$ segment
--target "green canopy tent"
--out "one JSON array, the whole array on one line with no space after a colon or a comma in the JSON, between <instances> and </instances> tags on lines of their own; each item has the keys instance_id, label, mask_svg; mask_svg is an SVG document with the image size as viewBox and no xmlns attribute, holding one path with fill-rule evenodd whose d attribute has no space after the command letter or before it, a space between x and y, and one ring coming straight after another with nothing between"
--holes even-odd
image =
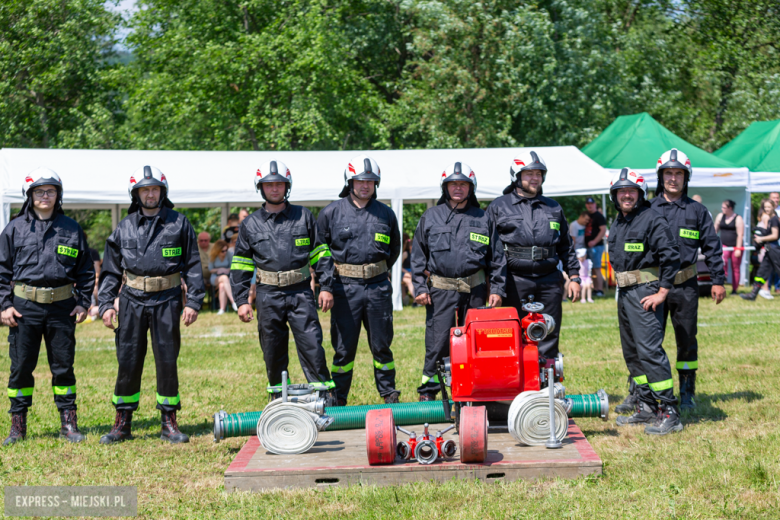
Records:
<instances>
[{"instance_id":1,"label":"green canopy tent","mask_svg":"<svg viewBox=\"0 0 780 520\"><path fill-rule=\"evenodd\" d=\"M747 129L714 153L719 158L748 167L750 171L750 192L759 192L780 191L780 119L771 121L754 122Z\"/></svg>"},{"instance_id":2,"label":"green canopy tent","mask_svg":"<svg viewBox=\"0 0 780 520\"><path fill-rule=\"evenodd\" d=\"M614 175L626 166L643 175L650 189L655 189L657 182L655 168L658 158L672 147L687 153L693 168L689 195L699 194L711 213L716 216L724 199L731 199L737 202L737 207L743 208L743 217L746 224L745 245L749 245L750 200L749 191L750 170L746 167L710 153L693 145L675 134L656 121L650 114L645 112L633 115L620 116L589 144L582 149L585 154ZM743 255L742 279L746 281L747 255Z\"/></svg>"}]
</instances>

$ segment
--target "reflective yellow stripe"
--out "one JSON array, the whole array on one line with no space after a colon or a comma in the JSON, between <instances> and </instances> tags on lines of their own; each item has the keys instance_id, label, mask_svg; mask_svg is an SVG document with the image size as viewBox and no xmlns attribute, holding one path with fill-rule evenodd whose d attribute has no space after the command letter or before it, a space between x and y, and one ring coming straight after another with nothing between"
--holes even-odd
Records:
<instances>
[{"instance_id":1,"label":"reflective yellow stripe","mask_svg":"<svg viewBox=\"0 0 780 520\"><path fill-rule=\"evenodd\" d=\"M311 251L309 256L310 260L310 265L314 266L321 258L328 257L332 256L329 248L327 244L322 244Z\"/></svg>"},{"instance_id":2,"label":"reflective yellow stripe","mask_svg":"<svg viewBox=\"0 0 780 520\"><path fill-rule=\"evenodd\" d=\"M373 362L374 366L376 369L385 371L389 370L393 370L395 367L394 361L389 362L384 364L374 360Z\"/></svg>"},{"instance_id":3,"label":"reflective yellow stripe","mask_svg":"<svg viewBox=\"0 0 780 520\"><path fill-rule=\"evenodd\" d=\"M335 384L332 380L324 382L308 382L314 389L318 391L329 390L335 388Z\"/></svg>"},{"instance_id":4,"label":"reflective yellow stripe","mask_svg":"<svg viewBox=\"0 0 780 520\"><path fill-rule=\"evenodd\" d=\"M641 376L635 377L633 378L636 384L638 385L647 384L648 382L646 374Z\"/></svg>"},{"instance_id":5,"label":"reflective yellow stripe","mask_svg":"<svg viewBox=\"0 0 780 520\"><path fill-rule=\"evenodd\" d=\"M11 398L24 397L28 397L33 395L34 387L30 387L26 388L22 388L18 389L7 388L8 397Z\"/></svg>"},{"instance_id":6,"label":"reflective yellow stripe","mask_svg":"<svg viewBox=\"0 0 780 520\"><path fill-rule=\"evenodd\" d=\"M158 404L167 405L176 405L180 403L180 393L175 396L162 396L157 392L156 398Z\"/></svg>"},{"instance_id":7,"label":"reflective yellow stripe","mask_svg":"<svg viewBox=\"0 0 780 520\"><path fill-rule=\"evenodd\" d=\"M649 383L649 385L652 390L657 392L673 388L673 379L669 379L664 381L653 383Z\"/></svg>"},{"instance_id":8,"label":"reflective yellow stripe","mask_svg":"<svg viewBox=\"0 0 780 520\"><path fill-rule=\"evenodd\" d=\"M268 393L277 393L281 392L282 386L281 382L280 384L276 385L267 385L267 389ZM287 383L287 385L292 385L291 380L288 376Z\"/></svg>"},{"instance_id":9,"label":"reflective yellow stripe","mask_svg":"<svg viewBox=\"0 0 780 520\"><path fill-rule=\"evenodd\" d=\"M424 385L429 382L436 383L438 384L440 382L438 378L438 374L431 377L423 375L422 377L421 384Z\"/></svg>"},{"instance_id":10,"label":"reflective yellow stripe","mask_svg":"<svg viewBox=\"0 0 780 520\"><path fill-rule=\"evenodd\" d=\"M694 370L698 369L698 362L697 360L695 361L677 361L676 366L677 370Z\"/></svg>"},{"instance_id":11,"label":"reflective yellow stripe","mask_svg":"<svg viewBox=\"0 0 780 520\"><path fill-rule=\"evenodd\" d=\"M52 386L54 395L67 395L76 393L76 385L70 386Z\"/></svg>"},{"instance_id":12,"label":"reflective yellow stripe","mask_svg":"<svg viewBox=\"0 0 780 520\"><path fill-rule=\"evenodd\" d=\"M331 372L334 373L344 373L348 372L352 370L354 366L354 361L353 361L344 366L338 366L334 364L331 368Z\"/></svg>"},{"instance_id":13,"label":"reflective yellow stripe","mask_svg":"<svg viewBox=\"0 0 780 520\"><path fill-rule=\"evenodd\" d=\"M764 279L756 276L754 279L756 283L765 284L767 281Z\"/></svg>"},{"instance_id":14,"label":"reflective yellow stripe","mask_svg":"<svg viewBox=\"0 0 780 520\"><path fill-rule=\"evenodd\" d=\"M243 257L237 256L233 256L231 263L231 270L254 271L254 263L252 258Z\"/></svg>"},{"instance_id":15,"label":"reflective yellow stripe","mask_svg":"<svg viewBox=\"0 0 780 520\"><path fill-rule=\"evenodd\" d=\"M112 403L116 405L116 404L131 403L135 403L139 402L140 398L140 392L139 392L131 396L120 396L114 395L112 399Z\"/></svg>"}]
</instances>

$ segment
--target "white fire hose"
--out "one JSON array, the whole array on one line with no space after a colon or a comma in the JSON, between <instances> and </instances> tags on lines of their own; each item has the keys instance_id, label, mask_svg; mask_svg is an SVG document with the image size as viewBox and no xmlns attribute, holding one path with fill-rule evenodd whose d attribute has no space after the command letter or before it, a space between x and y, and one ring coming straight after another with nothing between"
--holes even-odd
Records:
<instances>
[{"instance_id":1,"label":"white fire hose","mask_svg":"<svg viewBox=\"0 0 780 520\"><path fill-rule=\"evenodd\" d=\"M282 455L303 453L309 450L317 440L319 431L323 431L333 422L333 418L324 414L324 400L319 398L316 394L288 397L285 390L283 398L272 401L263 409L257 428L257 435L262 446L271 453ZM286 372L282 378L286 383Z\"/></svg>"},{"instance_id":2,"label":"white fire hose","mask_svg":"<svg viewBox=\"0 0 780 520\"><path fill-rule=\"evenodd\" d=\"M518 442L530 446L545 446L550 438L550 415L549 392L548 388L537 391L528 391L520 393L514 400L509 410L508 417L508 428L510 433ZM561 383L555 383L555 438L561 440L565 438L568 430L568 418L566 410L560 399L566 392Z\"/></svg>"}]
</instances>

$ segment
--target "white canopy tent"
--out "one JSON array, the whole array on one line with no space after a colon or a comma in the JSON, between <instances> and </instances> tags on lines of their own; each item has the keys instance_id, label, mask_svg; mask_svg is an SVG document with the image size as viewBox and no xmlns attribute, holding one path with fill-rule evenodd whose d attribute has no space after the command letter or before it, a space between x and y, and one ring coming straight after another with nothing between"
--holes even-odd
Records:
<instances>
[{"instance_id":1,"label":"white canopy tent","mask_svg":"<svg viewBox=\"0 0 780 520\"><path fill-rule=\"evenodd\" d=\"M446 166L456 161L465 162L475 170L478 181L477 196L484 201L501 196L509 181L509 166L513 157L532 148L459 149L366 151L249 152L106 150L12 149L0 149L0 227L8 224L11 207L17 207L23 202L21 188L25 176L39 166L50 167L61 176L64 187L64 204L71 209L111 209L115 227L122 208L129 205L127 187L131 173L144 165L154 165L164 172L170 184L170 198L178 207L221 207L225 220L230 206L260 206L263 198L254 190L253 181L258 165L272 159L281 160L290 168L293 178L291 201L311 206L324 205L337 199L343 184L343 172L349 160L360 153L370 154L382 168L382 181L378 193L380 200L390 203L401 225L403 204L419 202L434 204L441 194L439 183L441 173ZM581 195L607 193L610 174L574 146L533 148L547 163L549 170L543 189L546 196ZM394 309L401 309L401 261L393 267Z\"/></svg>"}]
</instances>

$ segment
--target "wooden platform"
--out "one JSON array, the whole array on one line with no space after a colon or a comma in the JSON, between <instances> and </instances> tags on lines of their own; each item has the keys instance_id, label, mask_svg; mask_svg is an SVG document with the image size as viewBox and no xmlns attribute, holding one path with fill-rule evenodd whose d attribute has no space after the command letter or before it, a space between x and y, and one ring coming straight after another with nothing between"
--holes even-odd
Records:
<instances>
[{"instance_id":1,"label":"wooden platform","mask_svg":"<svg viewBox=\"0 0 780 520\"><path fill-rule=\"evenodd\" d=\"M491 481L508 481L546 477L574 478L585 475L601 475L603 463L575 423L570 418L567 438L562 449L550 450L543 447L520 446L508 433L490 434L488 440L489 460L480 464L462 464L457 458L426 465L413 462L399 462L386 466L368 466L364 430L351 430L320 433L317 443L308 453L286 456L274 455L262 449L256 436L252 436L237 455L225 473L225 490L259 491L280 488L317 488L358 484L386 486L418 481L434 481L442 482L455 478ZM431 433L443 428L447 425L431 425ZM458 441L453 430L444 436ZM415 430L420 435L423 427L407 427ZM399 433L399 440L406 439L405 435Z\"/></svg>"}]
</instances>

